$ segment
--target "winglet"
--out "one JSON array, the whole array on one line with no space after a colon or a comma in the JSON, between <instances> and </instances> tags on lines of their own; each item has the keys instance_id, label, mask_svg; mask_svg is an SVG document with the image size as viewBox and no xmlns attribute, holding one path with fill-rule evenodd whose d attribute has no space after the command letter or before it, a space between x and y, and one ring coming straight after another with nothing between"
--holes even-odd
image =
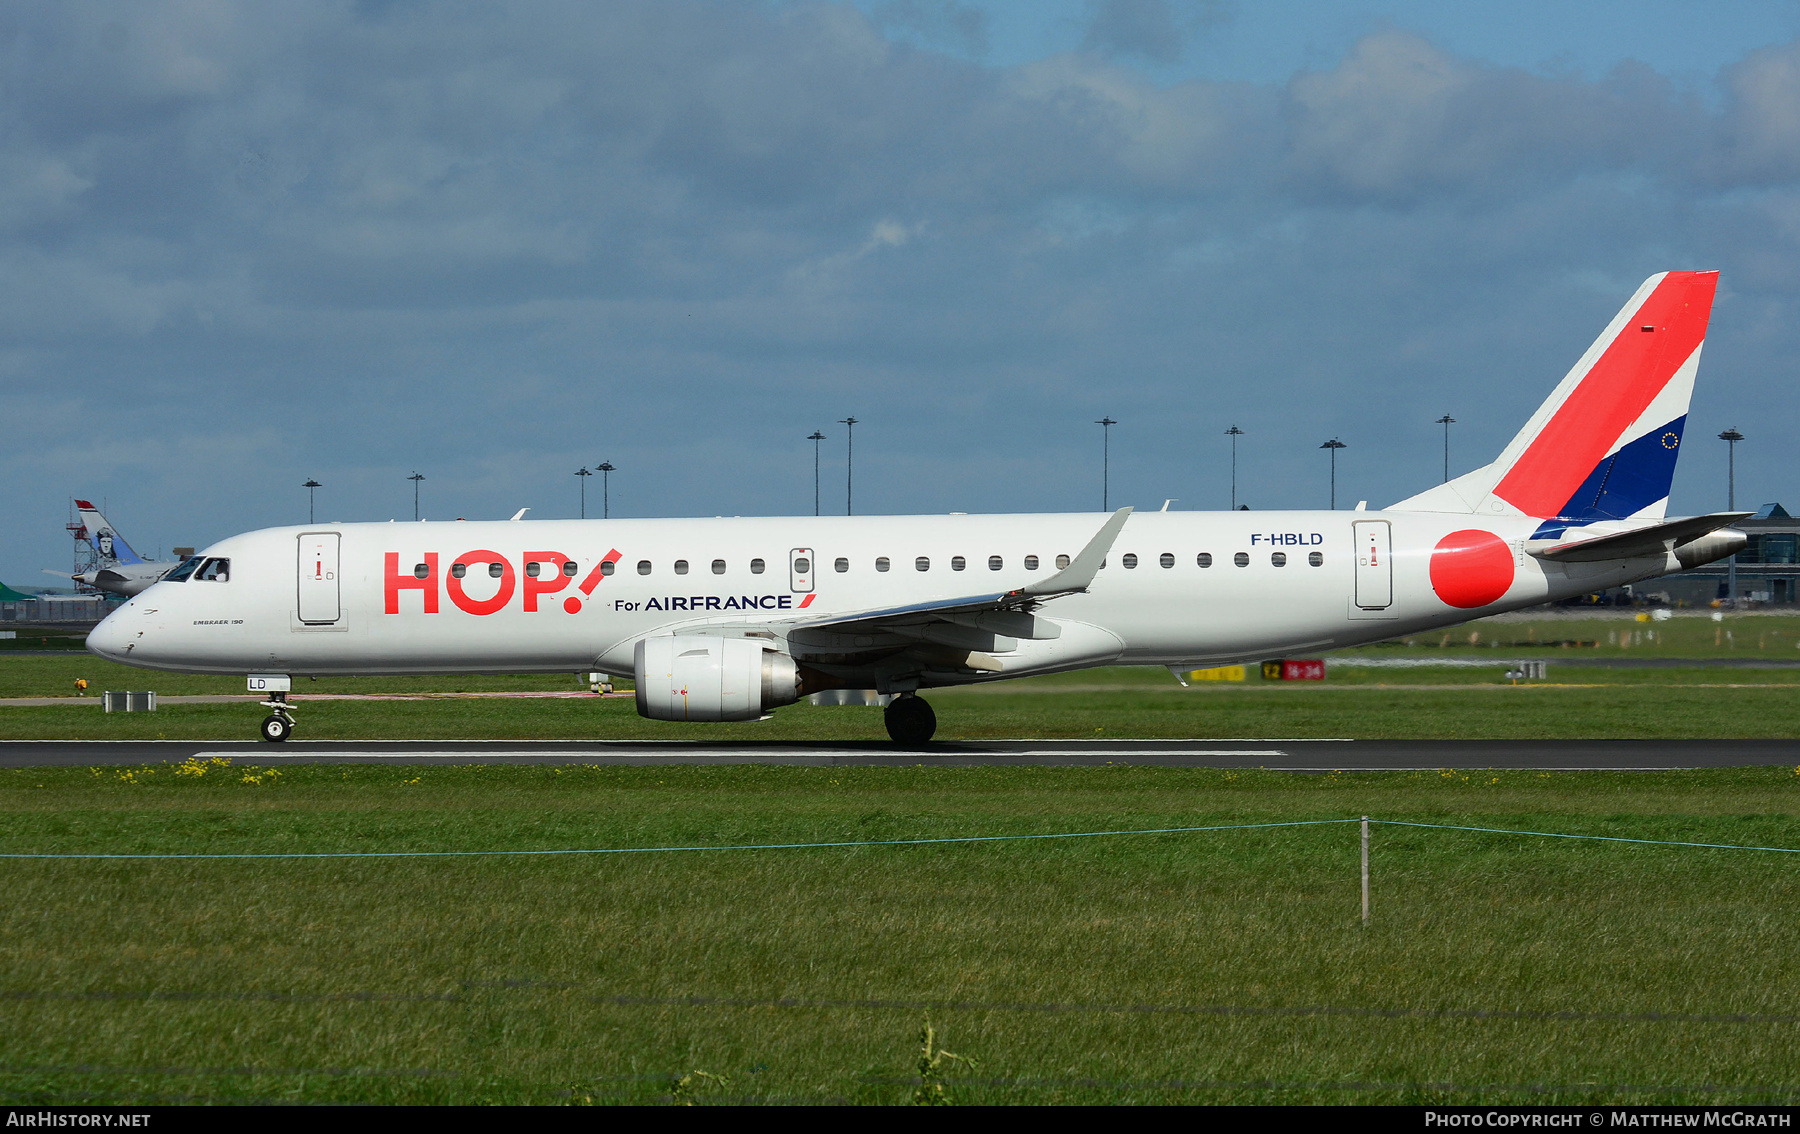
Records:
<instances>
[{"instance_id":1,"label":"winglet","mask_svg":"<svg viewBox=\"0 0 1800 1134\"><path fill-rule=\"evenodd\" d=\"M1093 580L1125 523L1134 509L1128 506L1117 510L1067 567L1039 583L1029 585L1017 593L1029 596L1040 596L1085 591Z\"/></svg>"}]
</instances>

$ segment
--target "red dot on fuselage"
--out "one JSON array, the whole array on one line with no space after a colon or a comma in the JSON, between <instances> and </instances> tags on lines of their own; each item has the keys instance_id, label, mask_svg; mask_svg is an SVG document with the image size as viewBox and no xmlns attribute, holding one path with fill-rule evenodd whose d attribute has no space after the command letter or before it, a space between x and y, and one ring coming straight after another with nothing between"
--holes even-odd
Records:
<instances>
[{"instance_id":1,"label":"red dot on fuselage","mask_svg":"<svg viewBox=\"0 0 1800 1134\"><path fill-rule=\"evenodd\" d=\"M1439 597L1450 606L1467 609L1488 605L1500 599L1512 585L1515 572L1514 556L1507 543L1491 532L1473 529L1451 532L1437 543L1431 555L1429 570L1431 584Z\"/></svg>"},{"instance_id":2,"label":"red dot on fuselage","mask_svg":"<svg viewBox=\"0 0 1800 1134\"><path fill-rule=\"evenodd\" d=\"M572 614L578 613L581 608L581 603L579 599L572 597L565 599L563 607L567 613Z\"/></svg>"}]
</instances>

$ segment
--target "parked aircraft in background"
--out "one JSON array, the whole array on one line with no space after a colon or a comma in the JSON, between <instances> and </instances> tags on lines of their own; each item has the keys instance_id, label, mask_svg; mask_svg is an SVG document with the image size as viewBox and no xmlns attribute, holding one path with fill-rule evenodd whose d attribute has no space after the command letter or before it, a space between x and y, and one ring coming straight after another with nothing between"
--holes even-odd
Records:
<instances>
[{"instance_id":1,"label":"parked aircraft in background","mask_svg":"<svg viewBox=\"0 0 1800 1134\"><path fill-rule=\"evenodd\" d=\"M83 573L64 576L102 591L129 597L142 592L178 565L179 560L149 562L137 554L91 502L77 499L76 504L85 532L85 536L100 560L95 568ZM46 573L62 576L66 573L46 569Z\"/></svg>"},{"instance_id":2,"label":"parked aircraft in background","mask_svg":"<svg viewBox=\"0 0 1800 1134\"><path fill-rule=\"evenodd\" d=\"M1664 515L1716 284L1716 272L1670 272L1649 278L1493 463L1380 511L1060 514L310 525L257 531L218 542L110 615L87 640L94 653L128 664L180 671L242 673L269 696L262 736L279 742L293 726L287 695L293 675L594 671L635 678L639 713L673 721L750 721L815 690L872 688L895 696L885 711L889 734L902 744L928 741L936 721L920 690L1112 664L1208 666L1358 645L1633 582L1725 557L1745 545L1742 533L1720 530L1748 512L1670 519Z\"/></svg>"}]
</instances>

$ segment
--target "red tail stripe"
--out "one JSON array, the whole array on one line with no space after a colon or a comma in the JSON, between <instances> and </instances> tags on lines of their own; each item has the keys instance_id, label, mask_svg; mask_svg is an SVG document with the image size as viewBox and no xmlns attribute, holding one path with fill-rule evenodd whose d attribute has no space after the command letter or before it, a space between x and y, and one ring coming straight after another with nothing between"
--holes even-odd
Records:
<instances>
[{"instance_id":1,"label":"red tail stripe","mask_svg":"<svg viewBox=\"0 0 1800 1134\"><path fill-rule=\"evenodd\" d=\"M618 562L622 554L616 549L612 549L595 567L583 581L579 588L584 595L590 596L603 576L603 564Z\"/></svg>"},{"instance_id":2,"label":"red tail stripe","mask_svg":"<svg viewBox=\"0 0 1800 1134\"><path fill-rule=\"evenodd\" d=\"M1625 431L1642 413L1704 340L1718 276L1716 272L1670 272L1635 313L1493 491L1531 517L1548 517L1557 513ZM1655 326L1653 334L1643 334L1641 326Z\"/></svg>"}]
</instances>

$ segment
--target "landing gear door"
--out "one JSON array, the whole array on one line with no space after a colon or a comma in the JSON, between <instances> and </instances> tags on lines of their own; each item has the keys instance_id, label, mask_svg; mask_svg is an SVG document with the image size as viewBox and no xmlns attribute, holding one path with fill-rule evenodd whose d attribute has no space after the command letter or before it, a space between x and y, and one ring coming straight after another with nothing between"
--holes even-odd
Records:
<instances>
[{"instance_id":1,"label":"landing gear door","mask_svg":"<svg viewBox=\"0 0 1800 1134\"><path fill-rule=\"evenodd\" d=\"M813 589L813 575L816 565L813 550L806 548L790 549L790 568L791 590L796 593L811 593Z\"/></svg>"},{"instance_id":2,"label":"landing gear door","mask_svg":"<svg viewBox=\"0 0 1800 1134\"><path fill-rule=\"evenodd\" d=\"M1393 577L1391 558L1391 525L1385 521L1362 521L1353 523L1356 552L1354 605L1363 610L1382 610L1392 605Z\"/></svg>"},{"instance_id":3,"label":"landing gear door","mask_svg":"<svg viewBox=\"0 0 1800 1134\"><path fill-rule=\"evenodd\" d=\"M305 625L324 626L339 623L341 616L339 574L340 532L320 533L303 533L298 538L298 619Z\"/></svg>"}]
</instances>

